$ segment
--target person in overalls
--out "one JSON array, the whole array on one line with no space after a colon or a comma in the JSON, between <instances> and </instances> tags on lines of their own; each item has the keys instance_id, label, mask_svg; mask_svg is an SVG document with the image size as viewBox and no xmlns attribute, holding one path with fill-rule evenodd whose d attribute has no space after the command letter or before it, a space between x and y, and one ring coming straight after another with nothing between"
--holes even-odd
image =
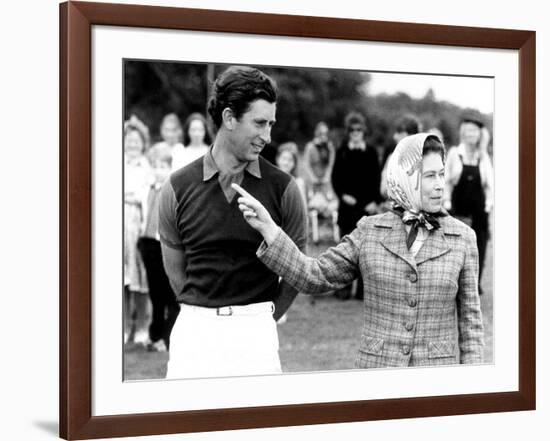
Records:
<instances>
[{"instance_id":1,"label":"person in overalls","mask_svg":"<svg viewBox=\"0 0 550 441\"><path fill-rule=\"evenodd\" d=\"M490 136L481 118L471 115L465 115L462 119L460 127L460 145L450 148L447 155L446 170L446 176L445 207L457 218L463 221L473 228L476 234L479 259L479 279L481 280L489 234L489 214L493 207L493 179L494 175L491 159L487 151Z\"/></svg>"}]
</instances>

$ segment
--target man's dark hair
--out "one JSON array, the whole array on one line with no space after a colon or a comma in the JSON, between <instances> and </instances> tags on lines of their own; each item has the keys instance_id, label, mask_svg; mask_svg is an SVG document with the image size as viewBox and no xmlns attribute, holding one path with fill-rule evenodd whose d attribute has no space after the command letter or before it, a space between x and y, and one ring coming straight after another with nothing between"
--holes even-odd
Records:
<instances>
[{"instance_id":1,"label":"man's dark hair","mask_svg":"<svg viewBox=\"0 0 550 441\"><path fill-rule=\"evenodd\" d=\"M270 77L258 69L250 67L240 66L231 66L221 74L219 76L214 83L209 97L207 109L216 127L219 128L222 122L222 113L225 108L230 108L237 119L247 112L251 103L258 99L262 99L270 103L275 103L277 99L277 89L275 81Z\"/></svg>"},{"instance_id":2,"label":"man's dark hair","mask_svg":"<svg viewBox=\"0 0 550 441\"><path fill-rule=\"evenodd\" d=\"M407 133L408 135L419 134L421 125L419 121L415 116L411 115L405 115L400 118L396 126L396 132L400 133L403 132Z\"/></svg>"}]
</instances>

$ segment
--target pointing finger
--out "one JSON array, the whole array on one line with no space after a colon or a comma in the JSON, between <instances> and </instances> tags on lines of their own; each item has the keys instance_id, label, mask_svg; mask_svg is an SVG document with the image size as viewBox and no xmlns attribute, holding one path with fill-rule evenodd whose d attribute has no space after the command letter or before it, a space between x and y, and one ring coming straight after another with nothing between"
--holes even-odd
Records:
<instances>
[{"instance_id":1,"label":"pointing finger","mask_svg":"<svg viewBox=\"0 0 550 441\"><path fill-rule=\"evenodd\" d=\"M250 198L254 200L254 197L245 190L239 185L235 183L233 183L232 182L231 187L240 194L245 197Z\"/></svg>"}]
</instances>

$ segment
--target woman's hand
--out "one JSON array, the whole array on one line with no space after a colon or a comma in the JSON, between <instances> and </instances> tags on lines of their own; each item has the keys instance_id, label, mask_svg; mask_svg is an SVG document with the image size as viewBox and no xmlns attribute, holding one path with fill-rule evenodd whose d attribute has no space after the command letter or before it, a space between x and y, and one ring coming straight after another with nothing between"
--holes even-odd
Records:
<instances>
[{"instance_id":1,"label":"woman's hand","mask_svg":"<svg viewBox=\"0 0 550 441\"><path fill-rule=\"evenodd\" d=\"M234 190L242 196L238 198L239 208L248 224L261 233L268 245L271 245L274 241L279 231L279 227L274 222L266 208L256 199L236 183L230 184Z\"/></svg>"}]
</instances>

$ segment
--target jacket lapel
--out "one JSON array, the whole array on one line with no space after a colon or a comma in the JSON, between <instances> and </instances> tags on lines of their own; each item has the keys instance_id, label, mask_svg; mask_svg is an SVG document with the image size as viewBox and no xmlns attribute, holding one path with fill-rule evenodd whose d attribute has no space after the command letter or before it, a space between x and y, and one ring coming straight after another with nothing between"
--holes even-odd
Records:
<instances>
[{"instance_id":1,"label":"jacket lapel","mask_svg":"<svg viewBox=\"0 0 550 441\"><path fill-rule=\"evenodd\" d=\"M445 237L445 227L443 224L442 227L436 230L432 231L423 245L417 254L416 259L417 266L429 260L434 259L443 255L451 251L451 249Z\"/></svg>"},{"instance_id":2,"label":"jacket lapel","mask_svg":"<svg viewBox=\"0 0 550 441\"><path fill-rule=\"evenodd\" d=\"M389 229L387 233L380 242L384 248L403 260L411 266L411 268L417 271L417 263L413 255L407 247L406 244L406 232L404 224L396 215L384 216L375 224L376 227Z\"/></svg>"}]
</instances>

